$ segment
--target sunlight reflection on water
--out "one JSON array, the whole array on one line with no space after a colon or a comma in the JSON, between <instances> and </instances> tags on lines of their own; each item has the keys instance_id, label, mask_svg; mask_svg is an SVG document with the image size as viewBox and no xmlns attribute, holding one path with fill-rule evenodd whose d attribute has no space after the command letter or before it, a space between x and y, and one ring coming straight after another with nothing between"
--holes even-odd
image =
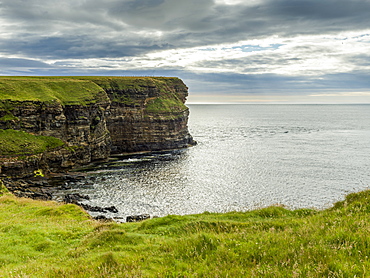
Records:
<instances>
[{"instance_id":1,"label":"sunlight reflection on water","mask_svg":"<svg viewBox=\"0 0 370 278\"><path fill-rule=\"evenodd\" d=\"M122 216L146 213L159 216L171 214L192 214L206 211L217 212L248 210L275 204L282 204L290 208L314 207L324 208L343 198L347 193L367 189L370 185L370 174L368 170L370 166L370 105L191 105L189 128L198 145L189 149L123 157L113 163L104 165L91 175L96 176L94 184L89 187L71 189L90 196L89 204L103 206L116 206Z\"/></svg>"}]
</instances>

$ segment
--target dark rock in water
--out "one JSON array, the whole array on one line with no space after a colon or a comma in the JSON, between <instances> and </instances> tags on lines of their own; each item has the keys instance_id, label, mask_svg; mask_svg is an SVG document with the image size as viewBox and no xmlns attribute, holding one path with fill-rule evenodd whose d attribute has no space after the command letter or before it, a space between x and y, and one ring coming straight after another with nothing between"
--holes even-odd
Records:
<instances>
[{"instance_id":1,"label":"dark rock in water","mask_svg":"<svg viewBox=\"0 0 370 278\"><path fill-rule=\"evenodd\" d=\"M107 222L109 222L114 221L110 218L107 218L107 217L103 215L99 215L93 218L94 219L100 221Z\"/></svg>"},{"instance_id":2,"label":"dark rock in water","mask_svg":"<svg viewBox=\"0 0 370 278\"><path fill-rule=\"evenodd\" d=\"M104 209L110 212L114 213L118 213L118 209L114 206L110 206L112 207L105 207Z\"/></svg>"},{"instance_id":3,"label":"dark rock in water","mask_svg":"<svg viewBox=\"0 0 370 278\"><path fill-rule=\"evenodd\" d=\"M90 200L90 197L86 195L83 195L78 193L75 193L71 194L66 194L63 199L63 202L67 203L71 203L75 204L79 201L84 200Z\"/></svg>"},{"instance_id":4,"label":"dark rock in water","mask_svg":"<svg viewBox=\"0 0 370 278\"><path fill-rule=\"evenodd\" d=\"M92 206L87 204L79 203L75 203L80 206L84 209L88 211L95 212L99 212L104 213L108 212L103 208L98 206Z\"/></svg>"},{"instance_id":5,"label":"dark rock in water","mask_svg":"<svg viewBox=\"0 0 370 278\"><path fill-rule=\"evenodd\" d=\"M148 214L144 214L140 215L132 216L128 216L127 215L126 222L138 222L148 219L150 219L150 215Z\"/></svg>"},{"instance_id":6,"label":"dark rock in water","mask_svg":"<svg viewBox=\"0 0 370 278\"><path fill-rule=\"evenodd\" d=\"M108 213L106 212L118 213L118 209L115 206L107 207L92 206L87 204L76 202L73 203L80 206L83 208L83 209L88 211L95 212Z\"/></svg>"}]
</instances>

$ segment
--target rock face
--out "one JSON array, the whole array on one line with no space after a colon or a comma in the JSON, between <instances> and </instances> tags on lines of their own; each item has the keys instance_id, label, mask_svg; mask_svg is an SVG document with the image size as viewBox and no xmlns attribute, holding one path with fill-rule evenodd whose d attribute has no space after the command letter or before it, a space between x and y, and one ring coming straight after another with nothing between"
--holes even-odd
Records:
<instances>
[{"instance_id":1,"label":"rock face","mask_svg":"<svg viewBox=\"0 0 370 278\"><path fill-rule=\"evenodd\" d=\"M138 82L126 83L126 87L120 86L119 79L111 80L108 88L102 84L111 100L111 104L107 121L107 127L110 132L112 141L112 153L118 153L160 150L166 149L183 148L195 143L189 133L187 125L189 110L184 104L188 93L188 89L180 79L166 78L147 79L143 78Z\"/></svg>"},{"instance_id":2,"label":"rock face","mask_svg":"<svg viewBox=\"0 0 370 278\"><path fill-rule=\"evenodd\" d=\"M0 129L21 130L31 134L56 137L65 142L65 146L51 151L24 157L20 153L21 159L3 159L0 171L11 176L21 176L29 174L38 169L43 169L47 171L62 171L78 165L82 165L98 159L105 159L110 155L111 140L106 125L105 113L109 107L110 101L103 89L89 81L50 79L15 79L0 79Z\"/></svg>"},{"instance_id":3,"label":"rock face","mask_svg":"<svg viewBox=\"0 0 370 278\"><path fill-rule=\"evenodd\" d=\"M8 101L7 104L13 106L12 114L16 120L8 121L0 121L0 129L7 129L22 130L29 133L46 136L50 136L61 139L66 142L67 146L73 149L74 158L65 157L60 163L62 167L69 167L69 164L84 164L94 160L106 158L110 152L110 137L106 126L105 115L105 111L109 106L109 102L84 105L63 105L57 102L47 103L36 101L14 102Z\"/></svg>"},{"instance_id":4,"label":"rock face","mask_svg":"<svg viewBox=\"0 0 370 278\"><path fill-rule=\"evenodd\" d=\"M22 130L35 135L51 136L60 139L65 142L65 146L45 152L25 157L21 154L10 156L0 154L0 174L11 176L24 176L31 175L35 170L40 169L47 171L63 171L79 165L87 164L95 160L106 159L112 153L160 150L186 147L195 143L188 131L187 125L189 110L184 104L187 96L187 88L179 78L119 77L103 77L35 78L0 78L0 129Z\"/></svg>"}]
</instances>

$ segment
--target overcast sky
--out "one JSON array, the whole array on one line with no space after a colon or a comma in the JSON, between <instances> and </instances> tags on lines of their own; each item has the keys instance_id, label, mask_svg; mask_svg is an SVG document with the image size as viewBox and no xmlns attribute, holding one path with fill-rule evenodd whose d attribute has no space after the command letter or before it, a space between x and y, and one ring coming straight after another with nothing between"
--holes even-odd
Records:
<instances>
[{"instance_id":1,"label":"overcast sky","mask_svg":"<svg viewBox=\"0 0 370 278\"><path fill-rule=\"evenodd\" d=\"M326 102L353 103L370 102L370 0L104 0L0 0L0 75L115 75L178 76L189 86L189 102Z\"/></svg>"}]
</instances>

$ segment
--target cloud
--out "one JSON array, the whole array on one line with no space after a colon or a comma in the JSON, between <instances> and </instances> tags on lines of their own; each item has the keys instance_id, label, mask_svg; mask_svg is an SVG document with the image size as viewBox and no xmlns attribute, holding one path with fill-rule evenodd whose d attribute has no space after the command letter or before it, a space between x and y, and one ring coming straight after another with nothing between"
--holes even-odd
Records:
<instances>
[{"instance_id":1,"label":"cloud","mask_svg":"<svg viewBox=\"0 0 370 278\"><path fill-rule=\"evenodd\" d=\"M258 1L253 5L232 5L218 4L210 0L194 0L186 1L176 0L96 1L49 1L33 0L29 1L13 0L3 0L0 10L1 16L14 35L3 41L2 45L6 47L17 46L16 51L24 52L30 55L40 55L45 48L45 56L65 57L65 50L73 57L82 55L81 49L85 50L83 57L107 57L106 49L111 46L113 58L117 56L138 55L160 49L160 45L167 45L173 48L180 48L232 42L275 35L289 37L299 34L333 33L341 31L363 29L368 20L370 1L298 1L288 0ZM39 53L29 50L38 47Z\"/></svg>"},{"instance_id":2,"label":"cloud","mask_svg":"<svg viewBox=\"0 0 370 278\"><path fill-rule=\"evenodd\" d=\"M211 0L190 0L186 1L176 0L156 0L152 1L144 0L136 0L134 1L118 1L112 4L109 9L109 15L112 15L115 19L120 20L127 24L136 28L151 30L171 31L178 30L184 30L196 32L208 31L216 29L212 24L213 15L215 11L213 9L215 3Z\"/></svg>"},{"instance_id":3,"label":"cloud","mask_svg":"<svg viewBox=\"0 0 370 278\"><path fill-rule=\"evenodd\" d=\"M52 67L48 64L38 61L26 59L12 58L0 58L0 68L48 68Z\"/></svg>"},{"instance_id":4,"label":"cloud","mask_svg":"<svg viewBox=\"0 0 370 278\"><path fill-rule=\"evenodd\" d=\"M313 90L331 90L356 88L366 90L370 88L364 77L370 71L370 58L368 52L370 41L370 29L368 25L370 0L329 0L325 1L305 0L252 0L248 1L234 0L108 0L67 0L63 1L23 0L0 0L0 24L2 31L0 38L0 74L45 74L49 75L100 74L160 74L184 76L194 88L195 93L204 92L209 88L221 93L231 87L239 93L250 94L266 91L306 93Z\"/></svg>"},{"instance_id":5,"label":"cloud","mask_svg":"<svg viewBox=\"0 0 370 278\"><path fill-rule=\"evenodd\" d=\"M366 74L361 74L355 72L343 74L329 74L318 77L294 76L289 76L273 74L262 74L258 75L250 74L226 74L222 73L214 74L205 74L189 76L188 84L190 88L196 88L199 93L204 94L216 94L243 95L247 94L252 95L264 94L275 95L302 95L336 93L350 91L356 91L360 92L369 91L370 82ZM204 86L200 86L196 83L207 84ZM183 79L188 80L187 76Z\"/></svg>"}]
</instances>

